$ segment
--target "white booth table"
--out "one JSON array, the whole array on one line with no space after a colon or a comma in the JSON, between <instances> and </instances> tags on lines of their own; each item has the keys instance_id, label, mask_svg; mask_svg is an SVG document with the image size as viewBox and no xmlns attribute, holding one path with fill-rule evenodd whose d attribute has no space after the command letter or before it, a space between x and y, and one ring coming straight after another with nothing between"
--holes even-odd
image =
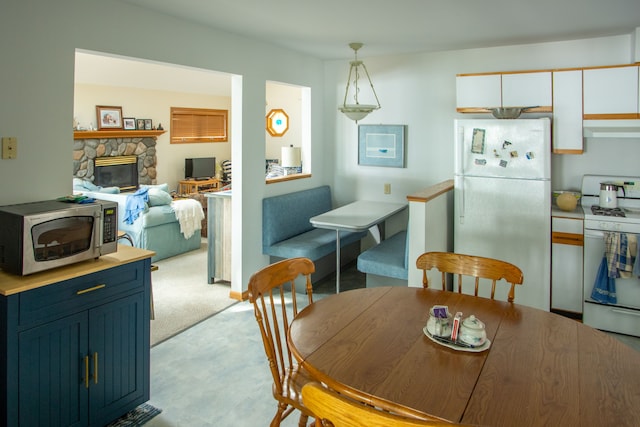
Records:
<instances>
[{"instance_id":1,"label":"white booth table","mask_svg":"<svg viewBox=\"0 0 640 427\"><path fill-rule=\"evenodd\" d=\"M354 232L365 231L374 226L379 226L381 239L384 239L384 221L388 218L408 207L406 203L399 203L361 200L343 206L310 218L311 224L315 227L325 229L331 229L336 230L336 293L340 292L340 231L350 231Z\"/></svg>"}]
</instances>

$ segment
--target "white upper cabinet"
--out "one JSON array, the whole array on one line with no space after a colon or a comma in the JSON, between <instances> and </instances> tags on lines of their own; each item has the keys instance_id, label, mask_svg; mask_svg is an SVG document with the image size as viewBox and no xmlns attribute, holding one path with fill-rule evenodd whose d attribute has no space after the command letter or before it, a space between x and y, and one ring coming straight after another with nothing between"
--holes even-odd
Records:
<instances>
[{"instance_id":1,"label":"white upper cabinet","mask_svg":"<svg viewBox=\"0 0 640 427\"><path fill-rule=\"evenodd\" d=\"M639 78L638 65L604 68L584 69L584 120L599 119L637 119L639 110L639 99L638 92Z\"/></svg>"},{"instance_id":2,"label":"white upper cabinet","mask_svg":"<svg viewBox=\"0 0 640 427\"><path fill-rule=\"evenodd\" d=\"M502 75L502 106L507 107L527 107L531 106L544 107L550 107L552 104L552 81L551 72L538 72L505 74Z\"/></svg>"},{"instance_id":3,"label":"white upper cabinet","mask_svg":"<svg viewBox=\"0 0 640 427\"><path fill-rule=\"evenodd\" d=\"M559 154L583 154L582 97L582 70L553 71L553 136L552 140L553 148L553 152Z\"/></svg>"},{"instance_id":4,"label":"white upper cabinet","mask_svg":"<svg viewBox=\"0 0 640 427\"><path fill-rule=\"evenodd\" d=\"M551 72L546 71L539 72L483 74L479 75L458 75L456 79L456 92L457 100L456 104L458 112L481 112L493 107L522 107L539 106L538 112L551 111L552 100L551 77Z\"/></svg>"},{"instance_id":5,"label":"white upper cabinet","mask_svg":"<svg viewBox=\"0 0 640 427\"><path fill-rule=\"evenodd\" d=\"M457 100L456 104L458 109L482 109L502 106L501 91L501 74L489 74L487 75L465 75L456 77L456 94Z\"/></svg>"}]
</instances>

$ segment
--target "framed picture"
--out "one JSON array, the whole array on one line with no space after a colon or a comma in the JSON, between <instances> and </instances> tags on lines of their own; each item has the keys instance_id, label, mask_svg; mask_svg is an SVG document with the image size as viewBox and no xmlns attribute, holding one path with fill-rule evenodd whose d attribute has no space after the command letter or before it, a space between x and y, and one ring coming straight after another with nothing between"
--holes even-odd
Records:
<instances>
[{"instance_id":1,"label":"framed picture","mask_svg":"<svg viewBox=\"0 0 640 427\"><path fill-rule=\"evenodd\" d=\"M144 129L147 130L152 130L152 120L150 119L144 119Z\"/></svg>"},{"instance_id":2,"label":"framed picture","mask_svg":"<svg viewBox=\"0 0 640 427\"><path fill-rule=\"evenodd\" d=\"M111 129L123 129L122 112L122 107L114 106L96 106L97 120L98 126L98 130Z\"/></svg>"},{"instance_id":3,"label":"framed picture","mask_svg":"<svg viewBox=\"0 0 640 427\"><path fill-rule=\"evenodd\" d=\"M405 137L406 125L358 125L359 139L359 151L358 164L360 165L405 168Z\"/></svg>"},{"instance_id":4,"label":"framed picture","mask_svg":"<svg viewBox=\"0 0 640 427\"><path fill-rule=\"evenodd\" d=\"M477 154L484 154L485 136L485 129L474 128L473 130L471 146L471 152Z\"/></svg>"},{"instance_id":5,"label":"framed picture","mask_svg":"<svg viewBox=\"0 0 640 427\"><path fill-rule=\"evenodd\" d=\"M135 130L136 128L136 122L135 118L123 118L123 128L126 130Z\"/></svg>"},{"instance_id":6,"label":"framed picture","mask_svg":"<svg viewBox=\"0 0 640 427\"><path fill-rule=\"evenodd\" d=\"M137 119L136 122L136 129L140 130L144 130L145 128L145 123L144 119Z\"/></svg>"}]
</instances>

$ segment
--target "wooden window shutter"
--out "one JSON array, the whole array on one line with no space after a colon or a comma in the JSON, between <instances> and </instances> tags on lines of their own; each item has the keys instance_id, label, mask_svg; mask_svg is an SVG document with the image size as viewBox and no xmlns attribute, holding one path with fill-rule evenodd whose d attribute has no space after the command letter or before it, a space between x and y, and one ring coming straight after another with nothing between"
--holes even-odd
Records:
<instances>
[{"instance_id":1,"label":"wooden window shutter","mask_svg":"<svg viewBox=\"0 0 640 427\"><path fill-rule=\"evenodd\" d=\"M224 142L228 141L227 128L228 110L171 107L171 144L211 142Z\"/></svg>"}]
</instances>

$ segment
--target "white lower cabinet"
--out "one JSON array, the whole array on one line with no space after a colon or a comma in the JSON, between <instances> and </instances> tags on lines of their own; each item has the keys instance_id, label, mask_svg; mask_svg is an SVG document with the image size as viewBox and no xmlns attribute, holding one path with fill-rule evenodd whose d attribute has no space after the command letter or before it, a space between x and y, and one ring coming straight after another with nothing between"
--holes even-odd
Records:
<instances>
[{"instance_id":1,"label":"white lower cabinet","mask_svg":"<svg viewBox=\"0 0 640 427\"><path fill-rule=\"evenodd\" d=\"M552 247L551 310L581 314L583 309L583 219L552 217Z\"/></svg>"}]
</instances>

